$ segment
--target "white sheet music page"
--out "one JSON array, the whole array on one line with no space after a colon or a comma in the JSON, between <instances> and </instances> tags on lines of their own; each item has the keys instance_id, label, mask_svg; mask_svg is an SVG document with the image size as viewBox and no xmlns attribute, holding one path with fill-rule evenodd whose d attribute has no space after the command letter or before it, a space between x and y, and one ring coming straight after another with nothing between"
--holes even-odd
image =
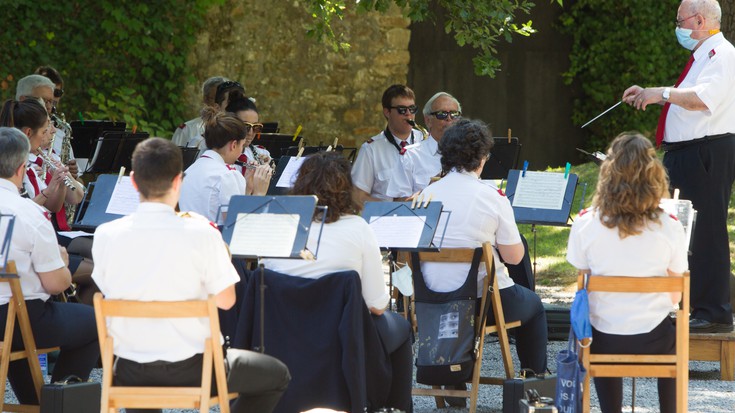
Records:
<instances>
[{"instance_id":1,"label":"white sheet music page","mask_svg":"<svg viewBox=\"0 0 735 413\"><path fill-rule=\"evenodd\" d=\"M229 247L232 255L276 258L280 257L285 258L290 257L296 236L300 218L299 214L243 213L238 213Z\"/></svg>"},{"instance_id":2,"label":"white sheet music page","mask_svg":"<svg viewBox=\"0 0 735 413\"><path fill-rule=\"evenodd\" d=\"M105 212L109 214L128 215L136 211L140 202L139 193L133 186L129 176L121 176L118 180L115 186L111 197Z\"/></svg>"},{"instance_id":3,"label":"white sheet music page","mask_svg":"<svg viewBox=\"0 0 735 413\"><path fill-rule=\"evenodd\" d=\"M291 188L296 179L299 170L304 161L304 157L297 158L295 157L289 157L288 162L277 182L276 187L287 188Z\"/></svg>"},{"instance_id":4,"label":"white sheet music page","mask_svg":"<svg viewBox=\"0 0 735 413\"><path fill-rule=\"evenodd\" d=\"M425 217L419 216L395 216L376 216L370 217L369 224L375 234L380 247L401 248L417 248L424 228Z\"/></svg>"},{"instance_id":5,"label":"white sheet music page","mask_svg":"<svg viewBox=\"0 0 735 413\"><path fill-rule=\"evenodd\" d=\"M685 246L688 251L691 238L694 219L696 212L690 200L676 199L661 199L659 206L667 213L676 216L679 222L683 225L685 232Z\"/></svg>"},{"instance_id":6,"label":"white sheet music page","mask_svg":"<svg viewBox=\"0 0 735 413\"><path fill-rule=\"evenodd\" d=\"M513 207L521 207L538 209L557 210L562 209L568 179L564 177L564 173L527 171L524 176L519 174L518 180L512 204Z\"/></svg>"}]
</instances>

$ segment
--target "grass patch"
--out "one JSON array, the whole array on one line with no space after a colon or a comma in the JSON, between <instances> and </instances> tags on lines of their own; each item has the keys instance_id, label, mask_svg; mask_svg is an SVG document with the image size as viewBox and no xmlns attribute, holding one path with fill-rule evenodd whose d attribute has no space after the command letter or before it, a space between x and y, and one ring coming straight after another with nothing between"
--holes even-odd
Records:
<instances>
[{"instance_id":1,"label":"grass patch","mask_svg":"<svg viewBox=\"0 0 735 413\"><path fill-rule=\"evenodd\" d=\"M540 285L566 286L575 283L577 271L573 266L566 261L566 250L570 227L540 226L536 225L536 242L535 246L536 258L536 282ZM581 208L590 206L593 197L598 179L599 167L591 162L572 167L571 173L579 175L578 185L572 207L572 223ZM728 212L728 229L730 244L731 258L735 253L735 190L731 197ZM518 225L520 231L526 238L529 244L532 265L534 261L534 235L531 224ZM550 168L546 171L557 172L563 172L564 168ZM735 271L735 260L731 264L731 271ZM581 201L584 194L584 202Z\"/></svg>"}]
</instances>

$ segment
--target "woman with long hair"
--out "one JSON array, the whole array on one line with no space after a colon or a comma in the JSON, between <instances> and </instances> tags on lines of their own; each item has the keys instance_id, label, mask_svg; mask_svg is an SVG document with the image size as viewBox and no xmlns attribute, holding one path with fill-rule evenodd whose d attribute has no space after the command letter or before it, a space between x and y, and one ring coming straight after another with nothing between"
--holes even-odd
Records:
<instances>
[{"instance_id":1,"label":"woman with long hair","mask_svg":"<svg viewBox=\"0 0 735 413\"><path fill-rule=\"evenodd\" d=\"M687 270L688 262L683 228L676 218L664 212L659 206L661 198L668 197L668 176L650 141L637 132L624 132L614 139L601 166L596 192L591 208L582 211L572 226L568 244L567 260L583 272L599 276L678 276ZM590 319L593 329L591 353L628 354L673 354L675 350L675 322L668 317L673 306L680 301L680 294L660 293L656 294L612 293L595 292L589 295ZM622 378L593 378L603 413L620 412L622 404ZM658 378L660 412L676 412L675 379Z\"/></svg>"}]
</instances>

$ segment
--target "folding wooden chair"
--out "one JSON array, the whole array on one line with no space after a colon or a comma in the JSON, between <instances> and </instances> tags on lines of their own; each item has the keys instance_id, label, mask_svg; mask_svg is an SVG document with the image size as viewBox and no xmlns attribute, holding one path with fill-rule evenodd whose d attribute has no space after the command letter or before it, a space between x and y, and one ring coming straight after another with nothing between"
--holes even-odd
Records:
<instances>
[{"instance_id":1,"label":"folding wooden chair","mask_svg":"<svg viewBox=\"0 0 735 413\"><path fill-rule=\"evenodd\" d=\"M477 408L477 401L479 389L479 384L489 384L502 385L505 380L514 378L514 369L507 330L520 326L521 321L506 322L501 302L499 289L494 267L493 248L490 242L485 242L482 246L483 251L481 263L485 265L487 272L479 305L482 309L486 308L486 301L490 299L490 304L495 320L495 325L480 325L482 317L478 317L475 325L479 327L477 334L480 338L477 349L470 390L453 390L441 389L438 385L431 388L414 388L411 394L421 396L435 396L438 407L445 407L444 397L470 397L470 413L474 413ZM485 336L492 333L497 333L500 345L501 353L505 371L505 377L481 377L481 371ZM419 262L471 263L475 250L471 248L453 249L446 248L436 252L419 252ZM489 285L491 279L493 286ZM420 263L412 263L416 266Z\"/></svg>"},{"instance_id":2,"label":"folding wooden chair","mask_svg":"<svg viewBox=\"0 0 735 413\"><path fill-rule=\"evenodd\" d=\"M30 323L25 301L14 261L8 261L6 268L0 268L0 282L5 282L9 284L12 293L9 304L3 341L0 345L0 395L4 395L9 365L11 361L26 359L29 366L37 398L40 402L40 395L44 380L39 362L38 355L58 351L59 347L37 349ZM39 412L40 406L34 405L8 404L3 401L0 405L0 411L7 412ZM22 337L24 349L13 351L11 350L16 320Z\"/></svg>"},{"instance_id":3,"label":"folding wooden chair","mask_svg":"<svg viewBox=\"0 0 735 413\"><path fill-rule=\"evenodd\" d=\"M209 296L208 300L179 301L175 302L147 302L124 300L108 300L103 298L101 292L94 295L94 304L103 368L101 412L116 412L120 408L194 408L203 413L208 412L210 404L219 404L221 413L229 413L229 399L237 397L236 393L228 393L222 347L219 340L220 336L218 314L214 296ZM157 318L209 318L210 328L210 337L205 339L205 348L203 356L202 380L200 387L150 387L112 386L113 366L113 338L108 335L106 317ZM210 398L212 373L213 367L215 376L218 396Z\"/></svg>"},{"instance_id":4,"label":"folding wooden chair","mask_svg":"<svg viewBox=\"0 0 735 413\"><path fill-rule=\"evenodd\" d=\"M676 378L677 413L687 412L688 396L689 326L689 292L690 280L688 271L681 277L662 276L658 277L604 276L590 276L587 285L588 292L643 293L652 293L677 292L682 293L682 301L676 313L676 354L651 355L603 354L591 354L589 346L583 347L580 356L587 373L584 383L583 396L583 412L590 413L590 377L653 377ZM581 290L583 284L583 274L578 275L578 286Z\"/></svg>"}]
</instances>

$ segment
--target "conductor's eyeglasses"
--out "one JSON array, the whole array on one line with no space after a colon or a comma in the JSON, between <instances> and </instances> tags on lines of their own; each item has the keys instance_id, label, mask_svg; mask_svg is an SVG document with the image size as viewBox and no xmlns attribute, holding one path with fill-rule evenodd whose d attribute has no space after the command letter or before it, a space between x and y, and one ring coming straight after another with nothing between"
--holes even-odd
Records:
<instances>
[{"instance_id":1,"label":"conductor's eyeglasses","mask_svg":"<svg viewBox=\"0 0 735 413\"><path fill-rule=\"evenodd\" d=\"M261 123L256 123L244 122L245 126L245 130L246 134L251 132L251 129L254 133L258 134L262 132L263 130L264 125Z\"/></svg>"},{"instance_id":2,"label":"conductor's eyeglasses","mask_svg":"<svg viewBox=\"0 0 735 413\"><path fill-rule=\"evenodd\" d=\"M418 111L418 107L415 105L408 106L404 106L400 105L402 106L392 106L388 108L391 109L395 109L399 115L406 115L408 111L412 114L414 114Z\"/></svg>"},{"instance_id":3,"label":"conductor's eyeglasses","mask_svg":"<svg viewBox=\"0 0 735 413\"><path fill-rule=\"evenodd\" d=\"M687 20L691 19L691 18L696 16L698 14L695 14L688 17L681 19L677 19L675 22L676 27L681 27L682 23L686 21Z\"/></svg>"},{"instance_id":4,"label":"conductor's eyeglasses","mask_svg":"<svg viewBox=\"0 0 735 413\"><path fill-rule=\"evenodd\" d=\"M452 121L453 120L461 118L462 113L459 111L438 111L434 112L431 112L430 115L434 116L436 119L441 120L445 120L449 117Z\"/></svg>"}]
</instances>

